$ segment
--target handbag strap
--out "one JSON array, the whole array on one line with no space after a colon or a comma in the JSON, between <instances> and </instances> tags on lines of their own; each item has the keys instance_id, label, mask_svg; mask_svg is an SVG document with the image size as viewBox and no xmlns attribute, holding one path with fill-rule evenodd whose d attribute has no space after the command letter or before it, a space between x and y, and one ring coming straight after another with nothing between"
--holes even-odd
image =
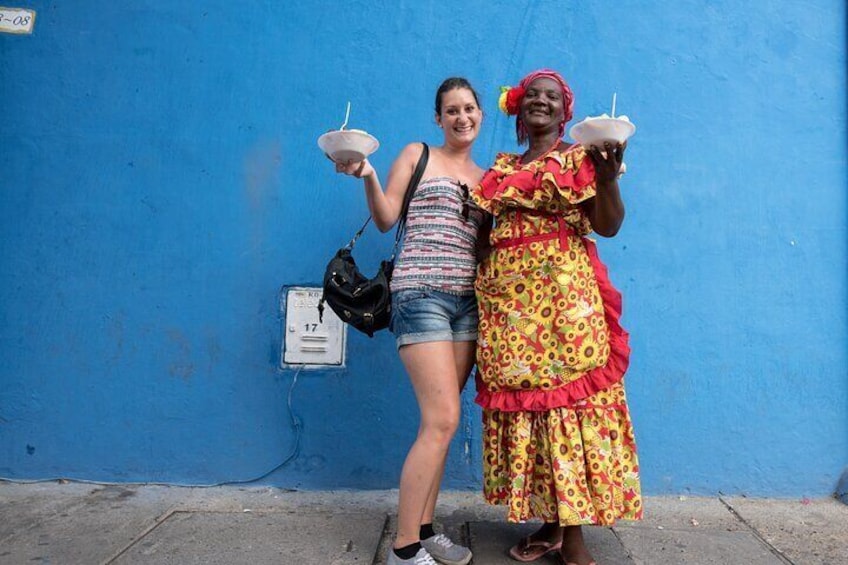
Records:
<instances>
[{"instance_id":1,"label":"handbag strap","mask_svg":"<svg viewBox=\"0 0 848 565\"><path fill-rule=\"evenodd\" d=\"M352 250L357 240L362 234L367 226L370 222L373 217L369 216L364 223L361 228L357 231L353 237L344 247L349 250Z\"/></svg>"},{"instance_id":2,"label":"handbag strap","mask_svg":"<svg viewBox=\"0 0 848 565\"><path fill-rule=\"evenodd\" d=\"M410 203L428 162L429 156L429 148L427 144L422 141L423 149L418 161L405 193L401 213L398 221L395 240L390 261L393 261L406 223L406 219ZM345 247L350 251L373 217L369 216L361 227ZM319 323L323 323L323 317L325 297L325 293L323 292L318 304L319 318Z\"/></svg>"},{"instance_id":3,"label":"handbag strap","mask_svg":"<svg viewBox=\"0 0 848 565\"><path fill-rule=\"evenodd\" d=\"M400 217L397 226L395 240L390 261L394 259L395 255L401 239L402 234L405 229L409 206L428 162L429 156L429 148L427 144L422 141L423 149L406 191Z\"/></svg>"},{"instance_id":4,"label":"handbag strap","mask_svg":"<svg viewBox=\"0 0 848 565\"><path fill-rule=\"evenodd\" d=\"M427 144L422 142L423 148L422 153L410 180L405 194L400 216L397 225L396 235L391 258L393 260L401 238L402 233L405 227L407 214L411 200L418 185L428 162L429 156L429 148ZM373 217L369 216L363 225L355 234L345 247L351 251L358 239L362 234Z\"/></svg>"}]
</instances>

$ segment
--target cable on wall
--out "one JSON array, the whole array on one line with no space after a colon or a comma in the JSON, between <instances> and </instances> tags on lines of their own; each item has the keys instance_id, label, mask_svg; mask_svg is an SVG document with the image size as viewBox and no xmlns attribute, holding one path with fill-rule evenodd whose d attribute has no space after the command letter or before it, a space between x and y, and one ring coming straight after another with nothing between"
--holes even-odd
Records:
<instances>
[{"instance_id":1,"label":"cable on wall","mask_svg":"<svg viewBox=\"0 0 848 565\"><path fill-rule=\"evenodd\" d=\"M159 482L120 482L97 481L81 479L71 479L64 477L60 477L31 480L23 480L0 477L0 481L19 484L33 484L60 481L66 481L87 484L122 486L140 485L145 486L169 486L205 488L232 485L240 485L253 483L267 477L282 468L296 458L299 453L302 430L302 424L300 419L294 411L292 402L293 392L297 383L298 377L305 365L299 365L293 376L287 395L287 405L291 421L291 426L295 433L295 439L294 446L290 454L280 463L262 475L250 479L226 481L210 484L194 484Z\"/></svg>"}]
</instances>

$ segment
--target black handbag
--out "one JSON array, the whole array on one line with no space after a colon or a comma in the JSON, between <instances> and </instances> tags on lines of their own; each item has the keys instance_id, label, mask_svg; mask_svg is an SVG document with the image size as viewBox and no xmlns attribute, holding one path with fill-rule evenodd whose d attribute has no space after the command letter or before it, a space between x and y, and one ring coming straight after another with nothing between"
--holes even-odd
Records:
<instances>
[{"instance_id":1,"label":"black handbag","mask_svg":"<svg viewBox=\"0 0 848 565\"><path fill-rule=\"evenodd\" d=\"M327 265L323 280L323 294L318 304L319 322L323 322L324 303L326 302L342 321L371 337L375 332L388 327L391 316L391 298L389 286L394 265L395 255L405 227L409 204L426 167L429 155L429 147L424 142L422 154L408 185L397 226L394 247L390 258L381 262L379 269L374 277L368 278L361 273L352 255L352 248L371 220L370 216L356 233L349 243L340 249Z\"/></svg>"}]
</instances>

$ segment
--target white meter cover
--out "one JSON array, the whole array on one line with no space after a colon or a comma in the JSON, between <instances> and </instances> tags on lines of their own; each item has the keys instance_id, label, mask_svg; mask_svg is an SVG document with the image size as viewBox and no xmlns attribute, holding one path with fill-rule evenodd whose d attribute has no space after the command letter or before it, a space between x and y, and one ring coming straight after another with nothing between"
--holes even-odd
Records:
<instances>
[{"instance_id":1,"label":"white meter cover","mask_svg":"<svg viewBox=\"0 0 848 565\"><path fill-rule=\"evenodd\" d=\"M326 304L324 309L323 320L319 320L318 304L322 294L321 288L290 287L285 294L284 331L282 365L303 364L310 365L343 366L346 335L347 327Z\"/></svg>"}]
</instances>

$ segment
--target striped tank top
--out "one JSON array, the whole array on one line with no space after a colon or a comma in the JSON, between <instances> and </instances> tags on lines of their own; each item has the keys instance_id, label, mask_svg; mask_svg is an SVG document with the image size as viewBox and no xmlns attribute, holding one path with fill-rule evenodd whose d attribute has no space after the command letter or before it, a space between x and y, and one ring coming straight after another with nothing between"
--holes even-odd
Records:
<instances>
[{"instance_id":1,"label":"striped tank top","mask_svg":"<svg viewBox=\"0 0 848 565\"><path fill-rule=\"evenodd\" d=\"M459 295L473 294L476 271L475 245L478 232L483 219L483 212L473 204L468 195L468 189L463 187L454 179L446 177L433 177L421 181L410 202L402 248L396 261L390 285L392 291L412 289L431 289ZM467 210L467 220L464 216L463 209Z\"/></svg>"}]
</instances>

